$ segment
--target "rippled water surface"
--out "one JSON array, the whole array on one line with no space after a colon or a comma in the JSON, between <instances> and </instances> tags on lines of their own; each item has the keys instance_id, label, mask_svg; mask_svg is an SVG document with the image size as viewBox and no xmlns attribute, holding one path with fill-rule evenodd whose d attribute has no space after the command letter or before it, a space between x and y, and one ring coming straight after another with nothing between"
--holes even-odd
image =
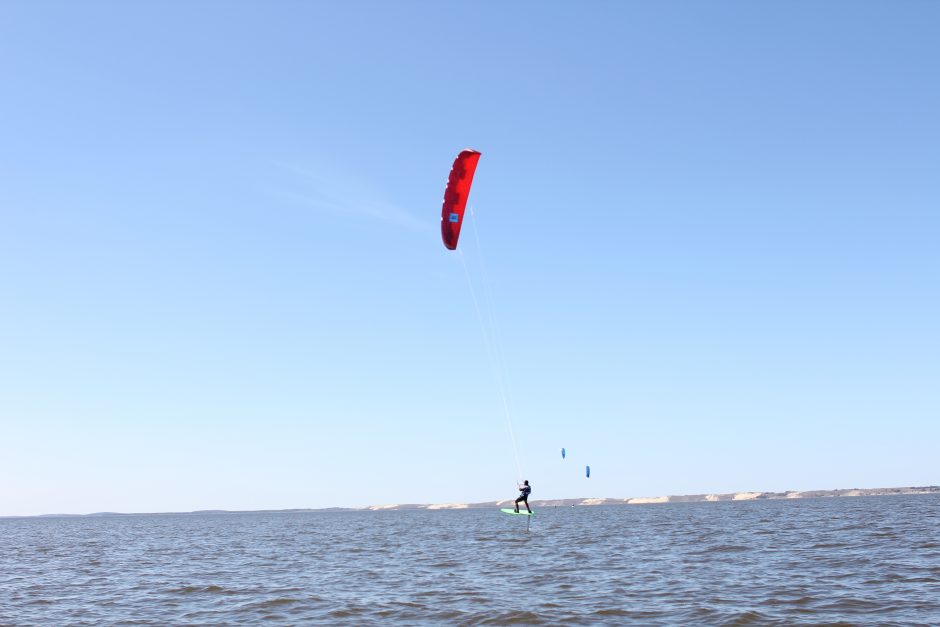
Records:
<instances>
[{"instance_id":1,"label":"rippled water surface","mask_svg":"<svg viewBox=\"0 0 940 627\"><path fill-rule=\"evenodd\" d=\"M940 624L940 496L845 498L542 509L526 531L526 518L506 516L495 510L121 516L0 520L0 624L327 624L654 624L764 624L825 623Z\"/></svg>"}]
</instances>

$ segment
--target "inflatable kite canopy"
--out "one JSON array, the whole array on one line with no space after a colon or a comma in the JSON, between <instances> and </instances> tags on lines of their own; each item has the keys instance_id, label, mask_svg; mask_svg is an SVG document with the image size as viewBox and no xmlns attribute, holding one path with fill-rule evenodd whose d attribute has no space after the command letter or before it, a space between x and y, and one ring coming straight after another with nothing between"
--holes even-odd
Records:
<instances>
[{"instance_id":1,"label":"inflatable kite canopy","mask_svg":"<svg viewBox=\"0 0 940 627\"><path fill-rule=\"evenodd\" d=\"M456 249L473 178L481 153L471 149L467 149L460 152L455 160L450 173L445 191L442 210L441 226L442 238L445 247L451 250Z\"/></svg>"}]
</instances>

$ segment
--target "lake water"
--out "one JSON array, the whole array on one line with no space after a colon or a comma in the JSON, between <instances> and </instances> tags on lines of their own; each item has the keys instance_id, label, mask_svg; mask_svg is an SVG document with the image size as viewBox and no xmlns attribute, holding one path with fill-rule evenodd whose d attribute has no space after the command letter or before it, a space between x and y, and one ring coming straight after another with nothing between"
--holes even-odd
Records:
<instances>
[{"instance_id":1,"label":"lake water","mask_svg":"<svg viewBox=\"0 0 940 627\"><path fill-rule=\"evenodd\" d=\"M940 624L940 499L938 495L541 509L526 532L526 519L488 510L246 514L163 515L0 520L0 624L352 624L721 624L872 623L885 624Z\"/></svg>"}]
</instances>

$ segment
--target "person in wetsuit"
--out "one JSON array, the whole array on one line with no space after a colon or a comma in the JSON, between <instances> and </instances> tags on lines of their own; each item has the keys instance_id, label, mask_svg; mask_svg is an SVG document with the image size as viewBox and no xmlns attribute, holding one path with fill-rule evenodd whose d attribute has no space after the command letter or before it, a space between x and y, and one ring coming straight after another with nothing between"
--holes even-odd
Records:
<instances>
[{"instance_id":1,"label":"person in wetsuit","mask_svg":"<svg viewBox=\"0 0 940 627\"><path fill-rule=\"evenodd\" d=\"M520 502L524 503L529 513L531 513L531 509L527 501L528 497L531 492L531 488L527 479L522 485L518 487L520 491L520 495L515 501L515 512L519 514L519 504Z\"/></svg>"}]
</instances>

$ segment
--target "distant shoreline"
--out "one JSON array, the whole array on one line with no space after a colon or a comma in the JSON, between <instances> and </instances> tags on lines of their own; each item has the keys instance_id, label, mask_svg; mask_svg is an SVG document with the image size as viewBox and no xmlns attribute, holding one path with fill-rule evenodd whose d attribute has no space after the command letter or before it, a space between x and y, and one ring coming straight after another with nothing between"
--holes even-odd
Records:
<instances>
[{"instance_id":1,"label":"distant shoreline","mask_svg":"<svg viewBox=\"0 0 940 627\"><path fill-rule=\"evenodd\" d=\"M718 494L705 494L621 498L586 498L543 500L533 500L530 504L533 508L611 505L629 505L741 501L847 497L886 496L940 494L940 486L918 486L913 487L875 488L772 492L742 492ZM201 510L186 512L141 512L137 513L103 512L84 514L50 514L19 516L0 516L0 519L103 517L110 516L194 515L215 514L268 513L339 512L397 511L408 510L446 510L495 508L514 504L512 499L508 500L469 503L423 504L394 504L357 507L303 508L267 510Z\"/></svg>"}]
</instances>

